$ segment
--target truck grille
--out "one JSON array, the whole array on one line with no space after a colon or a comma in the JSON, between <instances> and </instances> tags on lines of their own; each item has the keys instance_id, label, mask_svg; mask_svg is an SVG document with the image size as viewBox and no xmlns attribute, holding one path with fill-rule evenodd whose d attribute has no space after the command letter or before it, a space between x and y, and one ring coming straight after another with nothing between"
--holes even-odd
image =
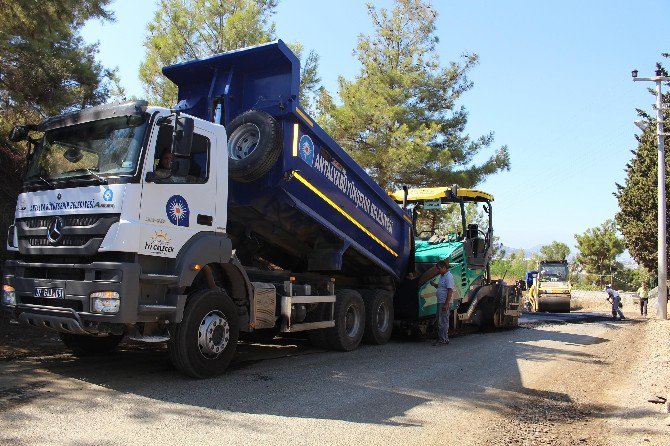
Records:
<instances>
[{"instance_id":1,"label":"truck grille","mask_svg":"<svg viewBox=\"0 0 670 446\"><path fill-rule=\"evenodd\" d=\"M67 216L63 217L66 226L73 227L79 227L92 226L100 219L101 215L90 215L88 216ZM38 228L46 228L53 217L37 217L22 219L30 229Z\"/></svg>"},{"instance_id":2,"label":"truck grille","mask_svg":"<svg viewBox=\"0 0 670 446\"><path fill-rule=\"evenodd\" d=\"M58 255L77 256L81 255L88 256L96 253L110 227L120 219L120 214L97 214L93 215L68 215L58 216L63 219L62 236L56 243L52 243L47 237L48 227L54 220L56 216L46 216L17 219L16 224L17 235L19 240L19 250L22 255Z\"/></svg>"},{"instance_id":3,"label":"truck grille","mask_svg":"<svg viewBox=\"0 0 670 446\"><path fill-rule=\"evenodd\" d=\"M85 273L84 269L73 267L66 268L64 267L26 267L24 271L24 277L32 279L41 279L64 280L72 280L81 281L85 280Z\"/></svg>"},{"instance_id":4,"label":"truck grille","mask_svg":"<svg viewBox=\"0 0 670 446\"><path fill-rule=\"evenodd\" d=\"M86 244L91 238L96 237L93 235L89 237L85 236L64 236L62 240L59 244L59 246L82 246ZM42 237L32 237L28 238L29 242L31 246L51 246L46 236Z\"/></svg>"}]
</instances>

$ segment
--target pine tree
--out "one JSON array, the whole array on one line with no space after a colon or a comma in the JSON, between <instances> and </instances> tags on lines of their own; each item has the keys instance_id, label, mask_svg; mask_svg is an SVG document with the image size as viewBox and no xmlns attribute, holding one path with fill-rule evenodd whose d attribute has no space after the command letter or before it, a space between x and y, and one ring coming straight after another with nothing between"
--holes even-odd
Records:
<instances>
[{"instance_id":1,"label":"pine tree","mask_svg":"<svg viewBox=\"0 0 670 446\"><path fill-rule=\"evenodd\" d=\"M566 260L570 253L570 248L565 244L554 240L551 244L540 247L540 253L543 260Z\"/></svg>"},{"instance_id":2,"label":"pine tree","mask_svg":"<svg viewBox=\"0 0 670 446\"><path fill-rule=\"evenodd\" d=\"M146 57L140 68L140 77L144 85L150 103L170 107L176 104L178 87L162 75L162 67L194 59L202 59L219 53L268 42L275 39L275 25L272 19L279 0L231 0L224 2L217 0L161 0L153 20L148 26L148 34L145 41ZM300 102L308 111L311 107L311 98L320 80L317 75L318 55L311 50L304 59L301 68ZM300 43L289 45L300 59L303 54L303 48Z\"/></svg>"},{"instance_id":3,"label":"pine tree","mask_svg":"<svg viewBox=\"0 0 670 446\"><path fill-rule=\"evenodd\" d=\"M474 85L467 79L467 73L477 62L477 54L465 54L460 62L452 62L446 67L441 66L436 49L436 12L426 0L395 0L392 11L368 5L369 14L374 25L371 36L361 35L354 53L363 67L354 81L339 78L339 94L341 105L337 104L327 91L322 90L319 100L320 122L336 141L385 188L394 188L404 184L412 186L428 186L458 184L464 187L471 187L479 183L487 176L509 168L510 162L507 149L504 145L486 161L478 165L473 164L474 157L494 142L492 133L473 139L465 133L468 114L464 107L458 105L458 99Z\"/></svg>"},{"instance_id":4,"label":"pine tree","mask_svg":"<svg viewBox=\"0 0 670 446\"><path fill-rule=\"evenodd\" d=\"M85 23L92 19L113 20L113 15L106 9L111 0L0 0L0 9L4 12L0 24L0 257L4 257L5 240L8 226L13 222L15 205L25 166L24 145L16 145L7 140L11 126L22 123L36 123L48 116L99 104L107 100L115 81L115 72L105 68L95 59L98 50L96 45L86 45L79 33Z\"/></svg>"},{"instance_id":5,"label":"pine tree","mask_svg":"<svg viewBox=\"0 0 670 446\"><path fill-rule=\"evenodd\" d=\"M633 158L626 166L626 178L624 186L617 184L617 191L615 195L618 199L620 210L616 217L627 247L633 258L640 264L652 272L657 270L658 197L657 192L658 177L657 164L658 149L656 131L656 120L638 108L637 113L649 124L641 136L635 135L638 143L637 149L632 151ZM670 144L665 144L666 169L666 191L670 189L670 172L667 168L667 162L670 158ZM663 104L670 103L670 92L665 92L663 96ZM666 228L670 239L670 222L666 216ZM663 120L670 123L670 113L666 113ZM667 76L667 73L660 63L656 66ZM670 210L670 202L666 193L666 205ZM666 52L662 57L670 57ZM666 132L670 126L666 125ZM666 90L670 85L665 85Z\"/></svg>"}]
</instances>

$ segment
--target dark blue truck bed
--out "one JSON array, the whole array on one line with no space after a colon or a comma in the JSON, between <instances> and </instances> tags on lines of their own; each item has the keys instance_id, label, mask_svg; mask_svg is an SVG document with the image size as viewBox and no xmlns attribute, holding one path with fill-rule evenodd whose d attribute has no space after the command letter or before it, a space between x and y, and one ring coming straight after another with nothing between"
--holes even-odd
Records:
<instances>
[{"instance_id":1,"label":"dark blue truck bed","mask_svg":"<svg viewBox=\"0 0 670 446\"><path fill-rule=\"evenodd\" d=\"M180 88L177 108L199 118L226 125L238 115L251 109L264 111L274 117L281 125L284 150L270 171L257 180L245 183L230 181L228 211L228 231L243 262L259 257L281 267L295 272L316 271L337 271L353 277L388 275L400 280L405 274L411 257L412 231L410 218L334 140L299 107L299 61L286 45L280 40L275 42L225 53L201 60L192 61L164 68L163 73ZM218 152L227 155L227 149Z\"/></svg>"}]
</instances>

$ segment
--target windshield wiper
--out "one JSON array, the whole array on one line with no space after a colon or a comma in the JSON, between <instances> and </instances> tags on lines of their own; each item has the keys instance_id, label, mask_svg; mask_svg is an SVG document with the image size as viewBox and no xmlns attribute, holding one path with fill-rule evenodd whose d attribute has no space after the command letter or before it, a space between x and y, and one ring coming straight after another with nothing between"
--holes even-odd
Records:
<instances>
[{"instance_id":1,"label":"windshield wiper","mask_svg":"<svg viewBox=\"0 0 670 446\"><path fill-rule=\"evenodd\" d=\"M68 172L70 173L74 173L78 172L85 173L94 178L101 184L108 184L108 181L104 178L99 175L92 170L88 168L81 168ZM72 177L69 178L77 177L79 177L82 175L76 175Z\"/></svg>"},{"instance_id":2,"label":"windshield wiper","mask_svg":"<svg viewBox=\"0 0 670 446\"><path fill-rule=\"evenodd\" d=\"M99 175L93 171L87 168L83 169L92 176L99 180L101 184L108 184L108 181L104 178Z\"/></svg>"},{"instance_id":3,"label":"windshield wiper","mask_svg":"<svg viewBox=\"0 0 670 446\"><path fill-rule=\"evenodd\" d=\"M40 175L36 176L50 187L55 188L55 185L43 177L43 176Z\"/></svg>"}]
</instances>

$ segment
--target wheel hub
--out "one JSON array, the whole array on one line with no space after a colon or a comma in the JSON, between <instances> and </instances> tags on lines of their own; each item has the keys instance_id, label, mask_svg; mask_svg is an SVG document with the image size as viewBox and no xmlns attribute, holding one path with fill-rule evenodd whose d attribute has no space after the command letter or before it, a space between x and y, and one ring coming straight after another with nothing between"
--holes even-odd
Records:
<instances>
[{"instance_id":1,"label":"wheel hub","mask_svg":"<svg viewBox=\"0 0 670 446\"><path fill-rule=\"evenodd\" d=\"M378 307L376 317L377 327L380 332L386 332L389 322L389 310L387 306L383 303Z\"/></svg>"},{"instance_id":2,"label":"wheel hub","mask_svg":"<svg viewBox=\"0 0 670 446\"><path fill-rule=\"evenodd\" d=\"M230 327L228 322L224 315L218 311L210 311L202 320L198 332L198 346L202 354L206 357L215 357L225 350L229 340L230 334Z\"/></svg>"},{"instance_id":3,"label":"wheel hub","mask_svg":"<svg viewBox=\"0 0 670 446\"><path fill-rule=\"evenodd\" d=\"M347 310L345 318L345 326L346 332L349 337L354 337L358 331L361 323L358 310L355 306L351 305Z\"/></svg>"},{"instance_id":4,"label":"wheel hub","mask_svg":"<svg viewBox=\"0 0 670 446\"><path fill-rule=\"evenodd\" d=\"M260 129L255 124L247 123L241 126L234 132L228 145L229 152L229 156L231 159L240 160L247 158L256 148L260 140Z\"/></svg>"}]
</instances>

